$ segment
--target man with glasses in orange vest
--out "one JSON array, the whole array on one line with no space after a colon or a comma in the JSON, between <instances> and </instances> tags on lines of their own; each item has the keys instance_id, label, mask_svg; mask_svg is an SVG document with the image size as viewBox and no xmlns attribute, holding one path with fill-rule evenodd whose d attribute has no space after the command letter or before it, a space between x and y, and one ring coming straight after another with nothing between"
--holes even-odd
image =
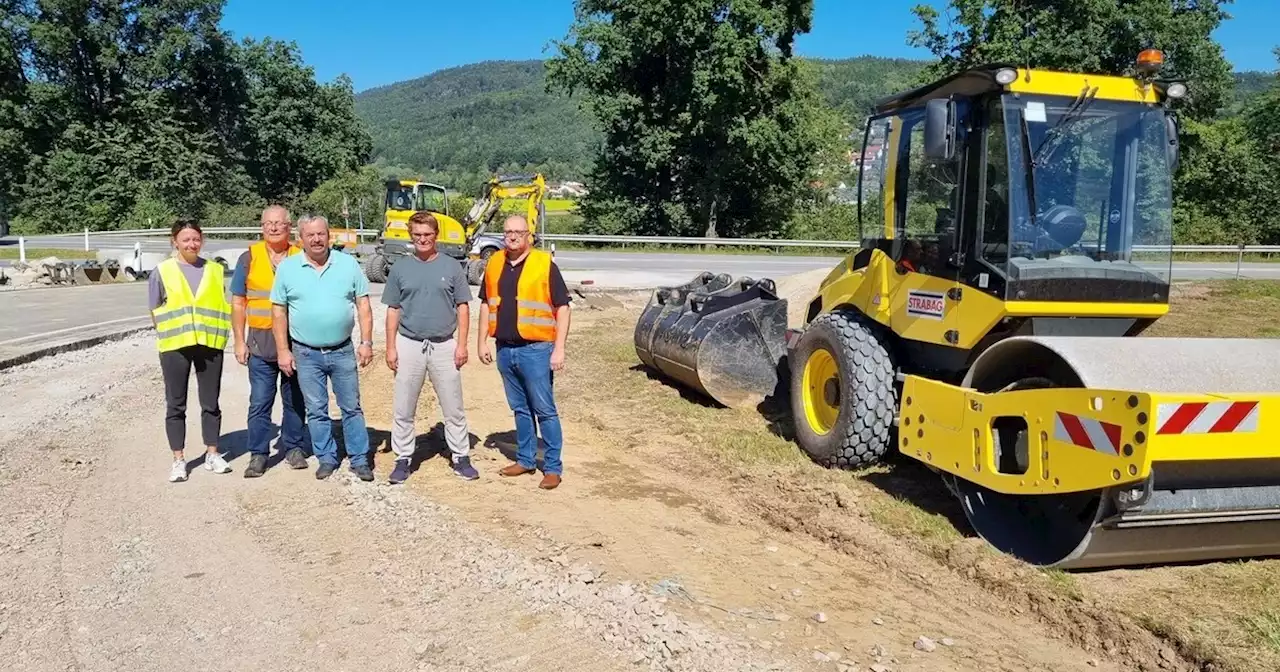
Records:
<instances>
[{"instance_id":1,"label":"man with glasses in orange vest","mask_svg":"<svg viewBox=\"0 0 1280 672\"><path fill-rule=\"evenodd\" d=\"M305 448L309 441L304 422L305 406L297 376L283 375L277 364L270 296L277 266L286 258L301 252L299 247L291 243L291 216L283 206L273 205L264 210L261 217L262 240L252 245L239 259L231 284L233 307L232 318L236 360L249 368L250 394L247 423L247 448L251 461L244 473L245 478L261 477L266 470L270 436L272 431L271 415L276 396L278 383L283 414L279 445L287 451L285 459L295 469L307 468Z\"/></svg>"},{"instance_id":2,"label":"man with glasses in orange vest","mask_svg":"<svg viewBox=\"0 0 1280 672\"><path fill-rule=\"evenodd\" d=\"M486 365L495 361L487 343L490 336L496 340L498 369L503 381L508 404L514 413L517 437L517 461L499 471L502 476L513 477L537 471L535 460L539 432L545 445L542 489L553 489L560 484L562 475L561 454L563 439L553 392L554 372L563 369L565 357L565 344L570 322L570 295L560 272L551 255L532 246L528 222L522 215L512 215L504 221L505 247L489 257L479 293L480 315L477 333L477 351L480 361Z\"/></svg>"}]
</instances>

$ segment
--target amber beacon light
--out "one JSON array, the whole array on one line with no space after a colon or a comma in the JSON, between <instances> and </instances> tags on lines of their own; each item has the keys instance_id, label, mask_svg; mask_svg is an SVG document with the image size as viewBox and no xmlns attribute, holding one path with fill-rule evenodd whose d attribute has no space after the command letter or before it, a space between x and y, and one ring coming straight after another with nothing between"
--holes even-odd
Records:
<instances>
[{"instance_id":1,"label":"amber beacon light","mask_svg":"<svg viewBox=\"0 0 1280 672\"><path fill-rule=\"evenodd\" d=\"M1145 49L1138 54L1137 61L1138 68L1146 74L1153 74L1159 71L1164 62L1164 55L1159 49Z\"/></svg>"}]
</instances>

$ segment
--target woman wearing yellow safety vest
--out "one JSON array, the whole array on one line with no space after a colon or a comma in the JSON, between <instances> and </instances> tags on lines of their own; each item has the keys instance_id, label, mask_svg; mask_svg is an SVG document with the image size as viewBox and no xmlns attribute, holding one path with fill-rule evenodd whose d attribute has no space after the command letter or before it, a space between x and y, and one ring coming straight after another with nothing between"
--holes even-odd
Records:
<instances>
[{"instance_id":1,"label":"woman wearing yellow safety vest","mask_svg":"<svg viewBox=\"0 0 1280 672\"><path fill-rule=\"evenodd\" d=\"M169 481L175 482L187 480L187 465L184 457L187 395L191 370L195 369L201 413L202 438L206 447L205 468L216 473L229 473L231 468L217 450L222 423L219 402L223 354L231 332L231 307L225 294L223 265L209 262L199 256L203 243L202 229L194 220L181 219L172 226L171 239L176 254L157 265L150 278L149 298L163 378L167 408L165 428L173 459Z\"/></svg>"}]
</instances>

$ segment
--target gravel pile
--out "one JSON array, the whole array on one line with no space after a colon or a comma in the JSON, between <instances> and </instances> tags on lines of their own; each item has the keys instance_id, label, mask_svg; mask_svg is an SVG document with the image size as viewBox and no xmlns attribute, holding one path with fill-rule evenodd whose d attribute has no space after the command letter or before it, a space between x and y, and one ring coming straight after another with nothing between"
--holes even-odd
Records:
<instances>
[{"instance_id":1,"label":"gravel pile","mask_svg":"<svg viewBox=\"0 0 1280 672\"><path fill-rule=\"evenodd\" d=\"M518 595L533 614L554 614L565 626L614 648L620 659L641 669L715 672L776 671L796 669L751 647L749 643L729 638L683 619L668 609L668 597L657 587L605 581L600 571L583 565L571 566L564 554L546 558L528 558L501 545L456 517L449 509L383 484L363 484L342 470L332 478L342 478L348 485L348 502L364 520L390 534L409 535L417 546L438 550L445 565L461 562L466 570L443 577L427 576L417 590L445 593L460 582L483 593L499 592Z\"/></svg>"}]
</instances>

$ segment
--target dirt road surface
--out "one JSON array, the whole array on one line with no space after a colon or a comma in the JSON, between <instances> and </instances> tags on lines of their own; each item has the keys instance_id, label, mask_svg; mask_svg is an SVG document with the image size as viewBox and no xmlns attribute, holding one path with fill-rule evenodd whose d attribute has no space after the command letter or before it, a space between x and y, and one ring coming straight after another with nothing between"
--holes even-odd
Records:
<instances>
[{"instance_id":1,"label":"dirt road surface","mask_svg":"<svg viewBox=\"0 0 1280 672\"><path fill-rule=\"evenodd\" d=\"M1108 656L1016 602L984 590L959 572L942 571L856 515L858 496L790 488L786 479L719 470L673 428L646 423L646 409L609 402L611 378L593 368L612 361L617 375L637 377L624 350L591 354L585 345L571 345L567 370L557 379L566 439L564 485L542 492L535 477L503 479L495 475L513 449L512 421L497 372L472 355L463 379L479 482L458 481L440 456L439 414L428 385L419 406L419 466L408 484L389 487L390 453L376 453L377 482L361 483L344 468L327 481L279 462L261 479L243 479L247 374L229 355L222 382L223 447L235 471L219 476L201 467L194 380L188 415L190 481L168 484L162 385L153 343L144 335L0 371L0 610L0 659L8 670L557 670L863 670L1134 670L1124 655ZM365 412L376 448L387 449L392 383L378 346L374 365L362 373ZM601 303L575 313L572 341L627 329L639 303ZM801 509L812 525L836 516L856 527L848 539L820 539L794 514ZM383 343L381 306L377 307L375 342ZM1171 657L1157 669L1188 669Z\"/></svg>"}]
</instances>

